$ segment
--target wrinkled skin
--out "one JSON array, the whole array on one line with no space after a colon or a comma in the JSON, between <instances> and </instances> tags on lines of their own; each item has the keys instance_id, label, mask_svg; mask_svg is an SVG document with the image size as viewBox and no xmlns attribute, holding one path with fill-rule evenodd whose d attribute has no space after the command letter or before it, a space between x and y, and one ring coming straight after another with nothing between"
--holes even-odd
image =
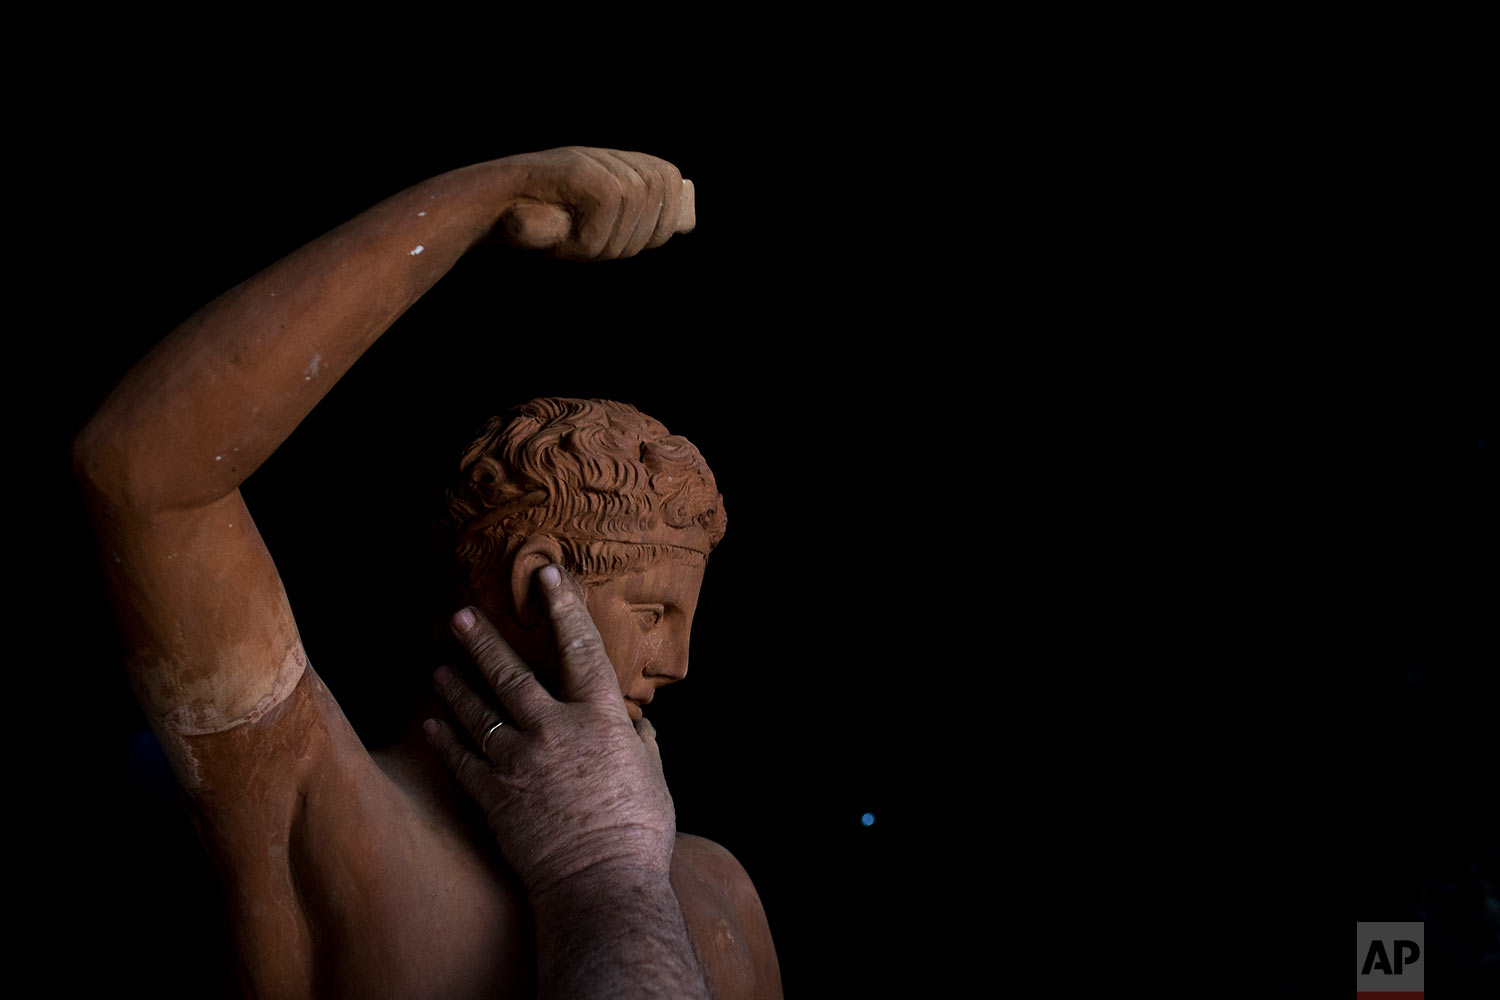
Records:
<instances>
[{"instance_id":1,"label":"wrinkled skin","mask_svg":"<svg viewBox=\"0 0 1500 1000\"><path fill-rule=\"evenodd\" d=\"M464 748L441 723L426 730L447 766L479 806L512 868L533 894L543 893L581 871L619 864L668 876L675 836L675 812L662 772L653 726L643 718L632 723L620 695L616 673L578 585L555 566L538 573L561 655L561 698L553 698L487 618L468 609L455 616L454 629L506 713L500 717L453 672L441 667L436 676L437 688L476 747L483 744L488 760ZM494 722L507 722L486 739Z\"/></svg>"},{"instance_id":2,"label":"wrinkled skin","mask_svg":"<svg viewBox=\"0 0 1500 1000\"><path fill-rule=\"evenodd\" d=\"M507 722L487 705L453 672L441 668L435 678L440 692L484 758L465 748L446 725L430 720L424 729L444 762L481 809L507 860L525 885L541 931L561 926L566 932L539 935L538 969L543 995L708 998L708 991L670 882L676 820L651 725L642 718L632 725L624 709L614 670L581 591L558 567L548 566L537 574L560 650L561 698L553 698L484 616L466 608L454 617L454 628L507 715Z\"/></svg>"}]
</instances>

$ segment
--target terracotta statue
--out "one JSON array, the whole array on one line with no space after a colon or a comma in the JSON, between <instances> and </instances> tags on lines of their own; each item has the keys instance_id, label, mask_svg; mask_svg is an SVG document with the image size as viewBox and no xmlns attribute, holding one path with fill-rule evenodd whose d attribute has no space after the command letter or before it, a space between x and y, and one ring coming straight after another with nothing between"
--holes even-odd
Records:
<instances>
[{"instance_id":1,"label":"terracotta statue","mask_svg":"<svg viewBox=\"0 0 1500 1000\"><path fill-rule=\"evenodd\" d=\"M475 243L493 237L576 261L630 256L693 226L692 188L670 164L642 154L572 148L505 158L445 174L403 191L296 252L204 307L132 369L77 438L75 457L127 649L129 679L187 794L198 829L224 879L244 989L257 996L530 996L537 988L533 928L526 892L473 808L416 731L377 754L367 751L307 660L279 576L241 498L240 487L366 348ZM712 476L693 445L625 405L599 401L537 400L487 427L468 451L449 503L470 598L544 679L558 668L530 582L538 567L560 563L580 581L633 720L659 687L682 677L704 561L725 530L724 510ZM748 876L728 852L700 838L679 836L671 860L671 884L708 984L717 998L780 996L779 974L766 920Z\"/></svg>"}]
</instances>

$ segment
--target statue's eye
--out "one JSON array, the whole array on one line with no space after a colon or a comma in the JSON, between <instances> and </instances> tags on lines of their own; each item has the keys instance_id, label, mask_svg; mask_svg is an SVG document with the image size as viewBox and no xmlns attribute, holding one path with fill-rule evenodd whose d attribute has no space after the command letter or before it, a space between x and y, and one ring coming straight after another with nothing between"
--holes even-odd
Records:
<instances>
[{"instance_id":1,"label":"statue's eye","mask_svg":"<svg viewBox=\"0 0 1500 1000\"><path fill-rule=\"evenodd\" d=\"M649 632L659 624L664 615L664 606L657 604L650 605L636 605L633 611L642 632Z\"/></svg>"}]
</instances>

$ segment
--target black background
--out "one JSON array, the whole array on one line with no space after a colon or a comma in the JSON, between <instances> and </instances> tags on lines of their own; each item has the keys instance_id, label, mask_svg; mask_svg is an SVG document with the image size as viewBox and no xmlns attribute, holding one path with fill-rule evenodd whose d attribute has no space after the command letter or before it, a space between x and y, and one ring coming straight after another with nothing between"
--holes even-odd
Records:
<instances>
[{"instance_id":1,"label":"black background","mask_svg":"<svg viewBox=\"0 0 1500 1000\"><path fill-rule=\"evenodd\" d=\"M1493 771L1495 498L1493 357L1471 295L1487 281L1469 248L1476 163L1461 61L1335 71L1327 46L1204 86L1211 69L1082 59L1074 24L1036 64L958 75L925 36L871 46L858 32L712 31L699 47L606 74L565 55L522 67L513 35L479 63L433 58L425 41L350 69L278 42L251 59L92 48L43 76L54 101L35 105L19 233L38 310L18 331L16 438L36 453L42 491L16 490L18 536L39 569L22 609L38 650L21 660L18 790L45 891L24 898L43 962L84 985L151 983L162 995L215 995L226 962L209 874L124 683L67 470L66 443L129 363L205 301L388 194L447 169L514 152L575 143L638 149L671 159L698 185L699 229L635 260L583 267L492 252L467 257L369 352L245 489L282 572L312 659L363 731L378 736L403 685L426 672L434 570L424 531L464 435L492 411L538 394L616 397L635 404L699 444L726 495L730 530L709 565L687 679L653 704L682 829L719 840L747 866L765 902L790 995L946 987L970 966L998 984L1038 971L1055 984L1137 968L1145 954L1188 983L1260 980L1292 995L1346 985L1353 921L1426 919L1432 984L1479 989L1495 975Z\"/></svg>"}]
</instances>

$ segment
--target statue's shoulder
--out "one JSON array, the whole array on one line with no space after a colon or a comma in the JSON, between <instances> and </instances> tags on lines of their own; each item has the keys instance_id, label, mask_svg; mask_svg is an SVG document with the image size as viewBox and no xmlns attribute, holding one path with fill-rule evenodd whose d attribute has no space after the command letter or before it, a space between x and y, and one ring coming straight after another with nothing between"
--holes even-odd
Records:
<instances>
[{"instance_id":1,"label":"statue's shoulder","mask_svg":"<svg viewBox=\"0 0 1500 1000\"><path fill-rule=\"evenodd\" d=\"M697 953L703 961L715 998L781 998L779 969L764 909L748 873L731 852L714 842L701 837L679 834L675 843L671 880Z\"/></svg>"},{"instance_id":2,"label":"statue's shoulder","mask_svg":"<svg viewBox=\"0 0 1500 1000\"><path fill-rule=\"evenodd\" d=\"M679 866L684 866L684 873L737 892L754 891L748 873L730 851L713 841L694 835L678 834L675 842L673 862L673 879L677 879Z\"/></svg>"}]
</instances>

